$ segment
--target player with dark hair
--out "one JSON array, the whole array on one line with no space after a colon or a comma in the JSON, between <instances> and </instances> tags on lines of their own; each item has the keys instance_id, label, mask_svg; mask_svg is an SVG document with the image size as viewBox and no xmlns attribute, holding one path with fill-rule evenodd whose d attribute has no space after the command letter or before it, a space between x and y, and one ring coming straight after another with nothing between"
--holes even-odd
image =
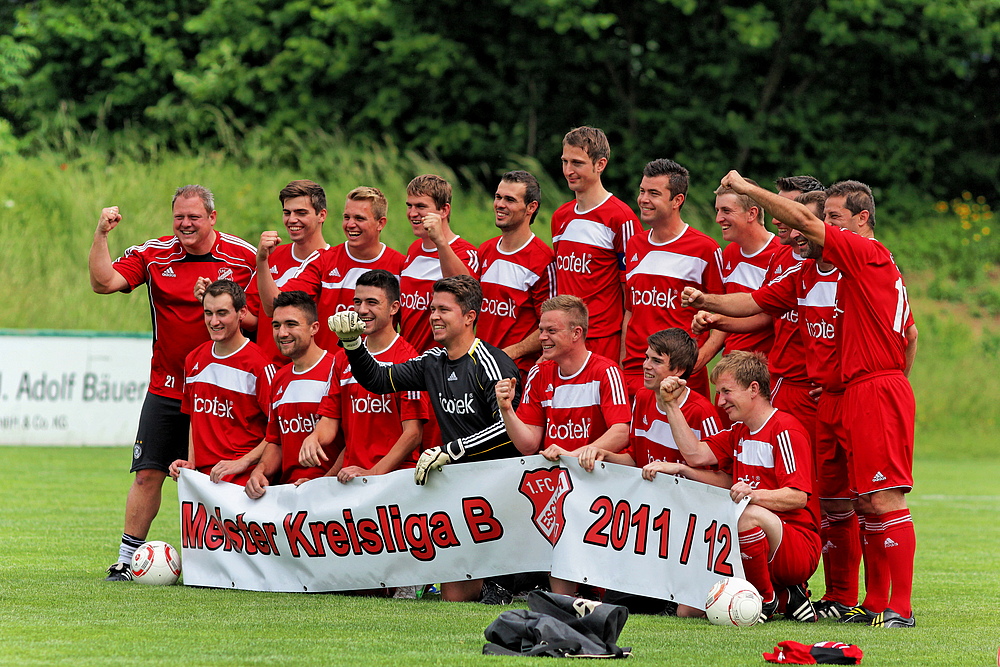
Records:
<instances>
[{"instance_id":1,"label":"player with dark hair","mask_svg":"<svg viewBox=\"0 0 1000 667\"><path fill-rule=\"evenodd\" d=\"M758 589L764 600L762 620L769 618L780 606L776 592L786 588L785 615L795 620L816 621L816 615L801 584L813 574L818 563L821 545L815 518L808 508L814 474L809 438L801 424L792 416L773 408L770 403L769 374L766 361L760 353L737 351L723 357L713 370L712 379L719 393L719 402L734 423L730 429L699 439L687 423L678 403L686 388L684 381L677 377L668 377L660 385L660 403L665 407L671 433L686 463L654 462L643 467L643 477L652 480L657 473L671 474L711 484L717 484L716 474L699 468L703 466L717 466L731 477L730 494L734 502L749 501L738 522L739 541L746 578Z\"/></svg>"},{"instance_id":2,"label":"player with dark hair","mask_svg":"<svg viewBox=\"0 0 1000 667\"><path fill-rule=\"evenodd\" d=\"M483 309L479 316L477 331L480 338L500 348L518 364L524 378L537 359L541 348L538 338L538 326L541 304L556 294L554 254L552 250L530 230L538 211L541 194L537 179L527 171L511 171L503 175L494 197L495 224L502 232L501 236L486 241L479 248L482 275L480 280L484 296Z\"/></svg>"},{"instance_id":3,"label":"player with dark hair","mask_svg":"<svg viewBox=\"0 0 1000 667\"><path fill-rule=\"evenodd\" d=\"M773 214L823 249L823 258L842 272L838 290L837 340L842 377L846 385L842 406L853 482L865 520L864 549L868 583L865 601L842 616L842 622L868 622L877 627L913 627L915 622L911 604L915 534L905 494L913 488L912 462L915 401L906 375L915 353L916 334L902 276L889 251L871 237L875 208L870 188L854 180L836 183L827 190L824 222L805 207L749 183L733 170L723 179L723 183L756 199Z\"/></svg>"},{"instance_id":4,"label":"player with dark hair","mask_svg":"<svg viewBox=\"0 0 1000 667\"><path fill-rule=\"evenodd\" d=\"M103 209L95 233L88 260L91 288L98 294L130 292L141 284L147 284L153 324L153 352L149 385L139 420L131 470L135 475L126 503L124 530L121 538L118 561L108 569L107 581L131 580L130 562L134 551L145 541L151 524L159 509L162 485L172 461L187 454L189 419L181 410L184 361L188 353L208 338L201 303L194 297L194 287L201 276L230 277L241 285L249 285L253 274L255 248L241 239L214 230L217 216L212 193L202 186L188 185L177 189L172 201L173 235L152 239L141 245L129 247L120 258L112 262L109 254L108 235L124 219L116 206Z\"/></svg>"},{"instance_id":5,"label":"player with dark hair","mask_svg":"<svg viewBox=\"0 0 1000 667\"><path fill-rule=\"evenodd\" d=\"M672 160L658 159L645 165L637 199L642 224L650 228L648 232L639 231L628 240L626 255L626 304L623 366L629 391L632 396L643 386L643 366L647 345L647 337L654 332L674 327L692 333L691 313L681 307L680 294L685 287L692 286L709 293L723 293L722 252L715 240L684 222L681 211L687 196L689 175L686 169ZM707 370L703 367L688 380L690 387L704 396L710 395Z\"/></svg>"},{"instance_id":6,"label":"player with dark hair","mask_svg":"<svg viewBox=\"0 0 1000 667\"><path fill-rule=\"evenodd\" d=\"M621 355L621 332L624 315L624 252L629 239L638 229L633 210L603 187L601 177L610 156L610 147L604 132L597 128L582 126L569 131L563 139L562 164L563 175L576 198L558 208L551 219L553 246L556 257L556 277L559 293L576 295L583 299L593 316L589 329L588 349L617 363Z\"/></svg>"},{"instance_id":7,"label":"player with dark hair","mask_svg":"<svg viewBox=\"0 0 1000 667\"><path fill-rule=\"evenodd\" d=\"M795 176L782 177L775 180L775 184L780 194L786 198L795 199L798 195L816 191L821 191L825 190L824 185L817 179L809 175L799 175Z\"/></svg>"},{"instance_id":8,"label":"player with dark hair","mask_svg":"<svg viewBox=\"0 0 1000 667\"><path fill-rule=\"evenodd\" d=\"M320 403L329 391L335 356L318 347L315 341L315 332L319 327L316 304L309 295L300 291L280 292L273 302L272 335L280 352L292 362L280 368L275 375L269 397L271 412L265 439L257 448L236 460L221 461L210 472L211 480L216 481L229 474L239 474L255 465L245 485L245 491L250 498L260 498L272 480L282 483L297 483L323 475L329 466L309 467L299 464L299 452L303 442L315 428ZM332 447L325 452L329 461L335 459L338 451Z\"/></svg>"},{"instance_id":9,"label":"player with dark hair","mask_svg":"<svg viewBox=\"0 0 1000 667\"><path fill-rule=\"evenodd\" d=\"M339 351L336 356L331 385L319 408L319 423L302 448L300 459L302 464L308 466L326 465L329 469L328 474L345 483L358 476L377 475L415 466L425 423L430 414L426 395L418 391L404 391L381 394L370 392L356 381L344 351ZM357 280L354 299L354 310L364 327L364 345L379 364L401 363L416 357L416 351L393 329L393 319L399 309L400 292L398 279L387 271L373 270L361 275ZM331 444L338 433L343 433L345 446L336 462L326 457L325 448Z\"/></svg>"},{"instance_id":10,"label":"player with dark hair","mask_svg":"<svg viewBox=\"0 0 1000 667\"><path fill-rule=\"evenodd\" d=\"M342 227L346 241L323 251L319 258L303 266L302 270L290 277L279 287L283 291L304 291L316 301L320 320L324 323L331 314L351 309L353 302L355 282L361 274L374 269L384 269L398 277L403 265L403 255L382 242L379 236L387 223L388 202L382 192L376 187L360 186L348 192L344 205ZM279 290L258 269L258 279L266 308ZM320 326L316 336L316 343L321 349L332 350L338 341L325 326Z\"/></svg>"},{"instance_id":11,"label":"player with dark hair","mask_svg":"<svg viewBox=\"0 0 1000 667\"><path fill-rule=\"evenodd\" d=\"M330 247L323 235L324 223L327 215L325 191L321 186L311 180L296 180L289 183L279 192L284 226L290 237L291 243L281 245L278 231L266 231L262 233L257 251L257 280L247 289L247 294L250 310L258 315L260 322L257 330L256 343L276 364L284 365L289 359L280 353L276 345L271 323L272 304L274 299L289 281L302 274L308 264L316 260Z\"/></svg>"},{"instance_id":12,"label":"player with dark hair","mask_svg":"<svg viewBox=\"0 0 1000 667\"><path fill-rule=\"evenodd\" d=\"M435 281L429 317L436 347L407 362L380 366L360 340L365 327L355 312L343 312L332 317L329 324L342 342L354 376L367 390L380 394L401 391L427 391L440 427L443 444L426 450L420 456L413 475L417 484L425 484L430 471L442 468L445 464L494 459L518 455L501 419L494 388L503 378L519 378L518 368L502 351L475 337L475 322L482 305L482 293L478 282L470 276L454 276ZM449 601L467 601L481 599L484 590L482 580L443 583L442 598ZM519 390L513 401L519 404Z\"/></svg>"},{"instance_id":13,"label":"player with dark hair","mask_svg":"<svg viewBox=\"0 0 1000 667\"><path fill-rule=\"evenodd\" d=\"M452 186L444 179L431 173L415 177L407 186L407 216L416 239L408 248L400 276L401 302L400 334L420 353L432 347L436 343L427 318L435 282L441 278L463 275L479 277L479 261L477 248L451 230L450 221Z\"/></svg>"},{"instance_id":14,"label":"player with dark hair","mask_svg":"<svg viewBox=\"0 0 1000 667\"><path fill-rule=\"evenodd\" d=\"M238 458L254 450L263 442L270 413L270 391L275 368L258 347L241 332L241 323L248 313L245 293L239 285L229 280L218 280L209 284L203 297L204 317L211 339L191 352L186 359L182 410L191 417L190 444L187 456L171 462L169 473L175 480L181 468L194 469L209 475L218 462ZM245 469L227 478L217 475L218 479L244 485L249 477Z\"/></svg>"}]
</instances>

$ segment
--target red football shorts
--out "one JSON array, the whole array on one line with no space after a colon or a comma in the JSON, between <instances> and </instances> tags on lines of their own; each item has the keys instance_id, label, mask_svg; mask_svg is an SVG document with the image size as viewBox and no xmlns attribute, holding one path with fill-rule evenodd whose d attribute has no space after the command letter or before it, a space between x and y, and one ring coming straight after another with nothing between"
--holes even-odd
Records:
<instances>
[{"instance_id":1,"label":"red football shorts","mask_svg":"<svg viewBox=\"0 0 1000 667\"><path fill-rule=\"evenodd\" d=\"M824 391L820 397L817 415L817 428L814 439L816 455L819 499L852 499L855 495L850 473L850 464L846 444L847 437L842 418L842 392L834 393Z\"/></svg>"},{"instance_id":2,"label":"red football shorts","mask_svg":"<svg viewBox=\"0 0 1000 667\"><path fill-rule=\"evenodd\" d=\"M877 491L900 488L906 493L913 488L912 468L914 437L915 403L912 387L901 371L887 371L867 375L848 384L843 400L843 422L846 429L855 489L859 494L869 494Z\"/></svg>"},{"instance_id":3,"label":"red football shorts","mask_svg":"<svg viewBox=\"0 0 1000 667\"><path fill-rule=\"evenodd\" d=\"M771 375L771 402L773 407L792 415L801 422L807 433L812 439L816 429L817 402L808 393L815 388L813 384L806 382L791 382L779 376Z\"/></svg>"},{"instance_id":4,"label":"red football shorts","mask_svg":"<svg viewBox=\"0 0 1000 667\"><path fill-rule=\"evenodd\" d=\"M776 591L789 586L805 583L817 570L822 547L820 538L818 533L805 527L782 521L782 539L769 564L769 570L772 583Z\"/></svg>"}]
</instances>

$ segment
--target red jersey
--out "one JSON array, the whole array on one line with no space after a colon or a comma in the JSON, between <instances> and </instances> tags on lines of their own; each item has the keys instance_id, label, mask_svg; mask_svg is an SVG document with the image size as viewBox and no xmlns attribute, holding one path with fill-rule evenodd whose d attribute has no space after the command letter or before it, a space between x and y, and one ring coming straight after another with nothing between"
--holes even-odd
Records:
<instances>
[{"instance_id":1,"label":"red jersey","mask_svg":"<svg viewBox=\"0 0 1000 667\"><path fill-rule=\"evenodd\" d=\"M255 341L267 357L280 367L287 364L290 360L280 353L274 340L272 318L263 312L257 280L253 280L246 292L248 307L259 319ZM279 290L290 280L299 276L308 264L321 256L326 249L314 251L302 260L294 256L294 244L283 244L274 248L268 259L269 270Z\"/></svg>"},{"instance_id":2,"label":"red jersey","mask_svg":"<svg viewBox=\"0 0 1000 667\"><path fill-rule=\"evenodd\" d=\"M773 322L774 341L768 356L769 369L772 374L793 382L804 383L809 381L806 365L806 347L800 325L801 314L794 288L783 291L783 299L778 302L770 302L765 306L757 297L759 290L750 293L764 312L772 316ZM765 275L765 281L762 289L766 289L774 282L790 276L786 282L789 287L796 283L795 276L801 268L803 260L787 246L780 246L773 255Z\"/></svg>"},{"instance_id":3,"label":"red jersey","mask_svg":"<svg viewBox=\"0 0 1000 667\"><path fill-rule=\"evenodd\" d=\"M639 228L631 207L609 193L606 200L589 211L579 211L575 200L566 203L556 210L551 219L553 246L556 257L556 274L559 293L576 295L585 301L590 314L588 338L601 338L620 334L624 313L623 293L625 248L630 238Z\"/></svg>"},{"instance_id":4,"label":"red jersey","mask_svg":"<svg viewBox=\"0 0 1000 667\"><path fill-rule=\"evenodd\" d=\"M805 357L808 379L818 384L828 391L843 391L844 387L840 375L840 367L836 352L835 327L837 288L841 273L835 268L827 272L821 271L814 260L804 260L797 270L788 272L752 294L754 299L765 312L774 313L787 306L790 301L795 302L799 318L800 334L806 345Z\"/></svg>"},{"instance_id":5,"label":"red jersey","mask_svg":"<svg viewBox=\"0 0 1000 667\"><path fill-rule=\"evenodd\" d=\"M274 376L270 398L270 419L268 423L266 437L267 441L281 446L282 454L281 483L292 483L300 479L313 479L324 475L335 460L338 452L334 446L325 450L330 460L317 467L304 467L299 464L299 454L302 443L314 430L319 418L319 405L329 392L334 364L334 356L326 351L319 361L310 368L301 372L296 371L291 363L280 368Z\"/></svg>"},{"instance_id":6,"label":"red jersey","mask_svg":"<svg viewBox=\"0 0 1000 667\"><path fill-rule=\"evenodd\" d=\"M383 269L399 277L403 264L403 255L383 244L378 256L369 260L356 259L350 253L345 243L334 246L322 252L319 258L307 265L299 275L290 279L281 287L282 291L303 291L310 295L317 303L320 326L315 338L316 344L324 350L335 350L339 342L337 336L331 332L326 324L329 317L335 313L353 309L354 293L358 277L369 270Z\"/></svg>"},{"instance_id":7,"label":"red jersey","mask_svg":"<svg viewBox=\"0 0 1000 667\"><path fill-rule=\"evenodd\" d=\"M428 319L428 311L433 295L433 284L443 276L437 248L424 249L422 239L417 239L409 246L400 276L401 304L400 334L420 353L435 346ZM449 244L475 279L479 277L479 260L477 248L457 235Z\"/></svg>"},{"instance_id":8,"label":"red jersey","mask_svg":"<svg viewBox=\"0 0 1000 667\"><path fill-rule=\"evenodd\" d=\"M760 288L764 283L766 272L772 255L781 247L777 238L772 233L767 244L751 256L745 255L737 243L730 243L723 251L723 279L726 294L753 291ZM748 333L730 333L727 337L723 354L727 354L735 350L758 351L767 354L773 345L773 329Z\"/></svg>"},{"instance_id":9,"label":"red jersey","mask_svg":"<svg viewBox=\"0 0 1000 667\"><path fill-rule=\"evenodd\" d=\"M539 323L541 303L556 295L554 252L540 239L532 234L531 239L520 248L510 252L500 249L501 236L490 240L481 245L478 251L482 273L480 281L484 299L475 330L479 338L501 349L521 341L536 331ZM537 360L537 354L513 360L523 372L528 372Z\"/></svg>"},{"instance_id":10,"label":"red jersey","mask_svg":"<svg viewBox=\"0 0 1000 667\"><path fill-rule=\"evenodd\" d=\"M723 292L722 271L722 253L718 244L712 238L686 224L681 234L666 243L659 244L652 242L652 231L637 233L628 241L626 256L626 308L632 312L625 337L626 352L623 366L627 374L640 374L647 347L647 336L659 330L675 327L690 333L694 311L680 306L680 295L685 287L692 286L706 293L719 294Z\"/></svg>"},{"instance_id":11,"label":"red jersey","mask_svg":"<svg viewBox=\"0 0 1000 667\"><path fill-rule=\"evenodd\" d=\"M655 461L685 463L673 436L666 414L662 412L656 402L656 396L654 391L643 388L636 393L629 438L629 445L632 457L639 468ZM718 415L715 408L708 399L689 389L680 406L682 414L699 441L719 432Z\"/></svg>"},{"instance_id":12,"label":"red jersey","mask_svg":"<svg viewBox=\"0 0 1000 667\"><path fill-rule=\"evenodd\" d=\"M582 368L570 377L563 377L556 363L550 360L540 361L529 373L527 384L517 415L525 424L545 427L542 450L555 444L571 452L591 443L605 433L614 424L627 424L630 419L630 408L621 373L617 364L606 358L589 352L588 357Z\"/></svg>"},{"instance_id":13,"label":"red jersey","mask_svg":"<svg viewBox=\"0 0 1000 667\"><path fill-rule=\"evenodd\" d=\"M732 475L734 482L745 482L754 489L776 490L791 487L812 495L814 474L811 441L800 422L790 414L774 409L764 425L754 433L742 422L736 422L729 428L705 439L718 461L720 469ZM818 527L814 516L808 507L786 511L774 511L783 521L817 531Z\"/></svg>"},{"instance_id":14,"label":"red jersey","mask_svg":"<svg viewBox=\"0 0 1000 667\"><path fill-rule=\"evenodd\" d=\"M824 259L838 268L842 275L838 292L838 316L837 331L843 380L845 384L866 374L892 370L902 371L905 366L906 330L913 322L903 279L889 251L880 242L828 224L824 249Z\"/></svg>"},{"instance_id":15,"label":"red jersey","mask_svg":"<svg viewBox=\"0 0 1000 667\"><path fill-rule=\"evenodd\" d=\"M209 338L204 321L204 309L193 293L195 283L200 276L211 280L230 279L247 289L253 280L257 249L238 237L218 232L210 254L197 256L188 254L175 236L164 236L127 249L112 266L128 283L126 294L143 283L147 284L152 315L153 345L149 390L153 394L181 400L185 358L192 350Z\"/></svg>"},{"instance_id":16,"label":"red jersey","mask_svg":"<svg viewBox=\"0 0 1000 667\"><path fill-rule=\"evenodd\" d=\"M183 395L181 410L191 417L191 432L195 464L200 471L208 473L215 464L222 460L237 459L252 450L264 440L269 414L269 403L271 384L276 369L255 344L247 340L239 350L225 357L216 356L212 340L203 344L189 354L185 360ZM231 481L244 484L252 471L248 471Z\"/></svg>"},{"instance_id":17,"label":"red jersey","mask_svg":"<svg viewBox=\"0 0 1000 667\"><path fill-rule=\"evenodd\" d=\"M425 392L407 391L379 395L367 391L354 377L345 353L342 349L336 355L330 391L320 405L319 414L340 420L345 439L343 467L356 466L369 470L387 455L402 434L402 421L415 419L428 420L430 412L429 403ZM415 357L417 352L398 334L389 347L372 357L381 364L386 365L405 362ZM419 445L399 467L413 468L420 454Z\"/></svg>"}]
</instances>

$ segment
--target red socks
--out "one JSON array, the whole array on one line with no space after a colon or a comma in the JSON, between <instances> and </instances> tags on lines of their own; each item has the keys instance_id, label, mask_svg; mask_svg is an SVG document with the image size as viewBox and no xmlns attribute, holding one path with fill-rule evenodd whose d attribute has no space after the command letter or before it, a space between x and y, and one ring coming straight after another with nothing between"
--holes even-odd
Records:
<instances>
[{"instance_id":1,"label":"red socks","mask_svg":"<svg viewBox=\"0 0 1000 667\"><path fill-rule=\"evenodd\" d=\"M861 546L857 516L853 510L845 513L827 514L823 517L824 528L823 532L824 538L823 555L826 589L823 599L832 600L851 607L858 604L859 569L861 560Z\"/></svg>"},{"instance_id":2,"label":"red socks","mask_svg":"<svg viewBox=\"0 0 1000 667\"><path fill-rule=\"evenodd\" d=\"M769 572L769 546L767 538L763 530L760 527L740 532L738 536L744 571L747 580L756 587L766 603L773 598L774 593Z\"/></svg>"}]
</instances>

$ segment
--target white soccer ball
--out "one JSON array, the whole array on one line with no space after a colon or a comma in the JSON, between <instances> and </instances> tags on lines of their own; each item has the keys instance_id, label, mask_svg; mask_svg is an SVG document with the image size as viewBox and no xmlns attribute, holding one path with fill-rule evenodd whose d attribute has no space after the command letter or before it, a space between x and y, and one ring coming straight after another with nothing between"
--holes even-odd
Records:
<instances>
[{"instance_id":1,"label":"white soccer ball","mask_svg":"<svg viewBox=\"0 0 1000 667\"><path fill-rule=\"evenodd\" d=\"M763 601L762 597L753 585L743 579L734 577L720 579L711 589L706 600L705 611L710 622L714 625L748 627L757 623L761 614Z\"/></svg>"},{"instance_id":2,"label":"white soccer ball","mask_svg":"<svg viewBox=\"0 0 1000 667\"><path fill-rule=\"evenodd\" d=\"M150 541L141 545L133 555L131 566L134 581L146 584L163 585L171 585L176 583L181 572L181 562L179 552L166 542L160 541Z\"/></svg>"}]
</instances>

